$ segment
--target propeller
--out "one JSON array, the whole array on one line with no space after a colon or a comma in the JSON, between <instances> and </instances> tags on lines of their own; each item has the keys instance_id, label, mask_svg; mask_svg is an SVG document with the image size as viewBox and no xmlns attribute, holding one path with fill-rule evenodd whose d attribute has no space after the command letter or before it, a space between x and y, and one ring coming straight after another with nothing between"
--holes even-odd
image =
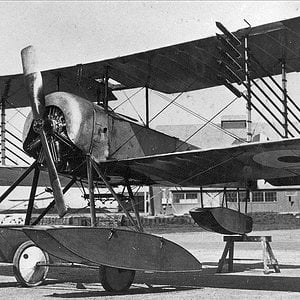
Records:
<instances>
[{"instance_id":1,"label":"propeller","mask_svg":"<svg viewBox=\"0 0 300 300\"><path fill-rule=\"evenodd\" d=\"M58 213L60 217L63 217L67 211L58 174L51 154L47 139L46 134L44 127L45 119L44 121L45 102L45 98L43 90L43 86L42 77L37 64L36 55L35 50L33 46L28 46L21 51L22 62L24 78L25 78L25 84L29 98L32 110L33 116L33 129L39 134L42 147L48 170L49 177Z\"/></svg>"}]
</instances>

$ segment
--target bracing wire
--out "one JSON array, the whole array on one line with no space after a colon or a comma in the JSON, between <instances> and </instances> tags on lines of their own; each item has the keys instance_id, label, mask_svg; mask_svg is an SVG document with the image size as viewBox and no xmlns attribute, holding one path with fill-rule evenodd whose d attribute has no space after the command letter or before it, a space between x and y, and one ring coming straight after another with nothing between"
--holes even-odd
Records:
<instances>
[{"instance_id":1,"label":"bracing wire","mask_svg":"<svg viewBox=\"0 0 300 300\"><path fill-rule=\"evenodd\" d=\"M134 93L128 97L126 96L127 98L118 105L112 109L114 110L112 111L115 111L129 100L139 93L142 89L143 91L143 87L139 89Z\"/></svg>"},{"instance_id":2,"label":"bracing wire","mask_svg":"<svg viewBox=\"0 0 300 300\"><path fill-rule=\"evenodd\" d=\"M207 125L210 125L214 127L228 135L237 140L244 142L244 140L238 136L231 132L223 128L212 122L213 119L215 118L223 111L234 102L238 99L237 97L231 101L228 105L221 109L223 110L219 112L210 119L208 119L195 112L188 108L187 107L175 102L174 105L178 106L178 107L194 116L195 117L205 122L206 122L198 131L193 134L194 135L200 131L201 129ZM161 98L167 100L165 101L170 101L170 99L164 95L160 93L157 93ZM185 142L191 138L193 136L190 136Z\"/></svg>"},{"instance_id":3,"label":"bracing wire","mask_svg":"<svg viewBox=\"0 0 300 300\"><path fill-rule=\"evenodd\" d=\"M128 97L125 91L123 91L123 92L129 103L134 110L142 124L145 126L145 124L141 116L135 107L132 102Z\"/></svg>"}]
</instances>

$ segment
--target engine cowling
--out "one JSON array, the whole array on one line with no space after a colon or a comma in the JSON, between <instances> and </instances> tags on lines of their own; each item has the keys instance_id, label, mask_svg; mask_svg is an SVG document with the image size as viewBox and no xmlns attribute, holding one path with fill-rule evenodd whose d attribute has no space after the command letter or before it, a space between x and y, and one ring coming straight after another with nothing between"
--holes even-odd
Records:
<instances>
[{"instance_id":1,"label":"engine cowling","mask_svg":"<svg viewBox=\"0 0 300 300\"><path fill-rule=\"evenodd\" d=\"M46 115L44 127L47 133L47 138L51 146L50 146L56 165L60 168L66 168L70 162L86 155L90 154L95 161L99 162L107 159L109 153L108 148L108 118L102 107L98 106L83 98L66 92L55 92L46 96ZM41 149L38 135L35 130L35 125L33 120L31 112L27 118L24 126L23 135L23 147L26 153L35 158L38 159Z\"/></svg>"}]
</instances>

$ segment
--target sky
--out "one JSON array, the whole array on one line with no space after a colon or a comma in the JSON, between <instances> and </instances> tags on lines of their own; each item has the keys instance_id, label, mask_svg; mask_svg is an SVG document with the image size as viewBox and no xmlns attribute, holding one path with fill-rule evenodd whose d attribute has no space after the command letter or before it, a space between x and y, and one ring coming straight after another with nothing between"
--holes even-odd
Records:
<instances>
[{"instance_id":1,"label":"sky","mask_svg":"<svg viewBox=\"0 0 300 300\"><path fill-rule=\"evenodd\" d=\"M247 26L244 19L254 26L299 16L300 2L296 1L193 1L129 1L97 1L34 2L0 1L1 18L0 23L0 35L1 39L0 54L0 75L22 73L20 54L21 49L31 44L37 48L39 57L40 65L43 70L101 60L211 36L217 32L215 21L223 23L229 30L234 31ZM234 99L234 95L223 87L185 93L176 101L208 119ZM150 124L152 128L162 124L199 124L199 120L176 107L170 107ZM144 118L144 94L140 93L128 102L118 108L118 112L139 118L135 110ZM168 103L152 91L150 95L150 112L153 116ZM13 133L20 132L25 118L13 111L9 111L7 119L11 126L19 128ZM299 92L299 74L288 74L288 82L289 94L297 96ZM222 114L246 114L245 103L244 99L239 99ZM121 100L110 105L117 107L127 96L131 96L136 90L130 90L116 94ZM259 117L253 114L253 118L259 122ZM172 99L175 95L167 96ZM220 118L214 120L219 123ZM296 102L300 104L296 97Z\"/></svg>"},{"instance_id":2,"label":"sky","mask_svg":"<svg viewBox=\"0 0 300 300\"><path fill-rule=\"evenodd\" d=\"M0 2L1 15L0 28L1 37L0 58L0 75L21 73L20 50L30 44L36 46L38 50L41 69L48 69L95 61L147 50L210 36L214 35L217 31L215 20L223 23L229 30L233 31L247 26L245 19L253 26L298 16L299 12L300 2L278 1L153 1L104 1L94 2L90 1L40 2ZM187 93L181 96L177 101L207 118L211 117L234 98L233 94L222 87ZM151 123L152 128L162 124L199 123L199 119L192 117L178 108L172 106ZM132 116L139 119L135 109L139 112L140 116L144 119L144 92L132 98L132 105L128 102L120 107L118 111ZM153 92L150 95L150 112L154 115L168 103ZM226 110L223 114L245 114L245 105L244 100L240 100ZM110 104L115 107L128 96L132 95L136 91L127 91L126 95L122 92L117 95L121 101ZM294 75L289 78L291 91L298 86L297 81L293 81Z\"/></svg>"},{"instance_id":3,"label":"sky","mask_svg":"<svg viewBox=\"0 0 300 300\"><path fill-rule=\"evenodd\" d=\"M297 16L299 12L300 2L276 1L231 2L199 1L162 1L154 2L132 1L128 2L124 1L96 2L89 1L79 2L68 1L64 2L33 2L27 1L25 2L0 2L1 14L1 47L0 51L1 65L0 74L20 73L21 69L19 54L21 49L29 44L35 45L40 51L41 67L45 69L93 61L155 48L214 35L216 31L215 21L221 21L229 30L235 30L246 26L245 19L253 26Z\"/></svg>"}]
</instances>

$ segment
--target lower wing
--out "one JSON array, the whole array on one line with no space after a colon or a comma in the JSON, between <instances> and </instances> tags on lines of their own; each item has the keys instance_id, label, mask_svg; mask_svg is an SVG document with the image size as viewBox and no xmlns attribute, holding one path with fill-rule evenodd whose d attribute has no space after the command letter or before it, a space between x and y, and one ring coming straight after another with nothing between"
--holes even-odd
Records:
<instances>
[{"instance_id":1,"label":"lower wing","mask_svg":"<svg viewBox=\"0 0 300 300\"><path fill-rule=\"evenodd\" d=\"M197 150L164 154L150 156L116 161L108 161L100 164L102 168L108 176L121 176L128 179L133 183L146 184L153 184L171 186L198 186L234 182L243 183L260 179L264 179L274 184L300 184L300 138L291 139L272 142L258 143L250 143L224 148L215 148L204 150Z\"/></svg>"}]
</instances>

